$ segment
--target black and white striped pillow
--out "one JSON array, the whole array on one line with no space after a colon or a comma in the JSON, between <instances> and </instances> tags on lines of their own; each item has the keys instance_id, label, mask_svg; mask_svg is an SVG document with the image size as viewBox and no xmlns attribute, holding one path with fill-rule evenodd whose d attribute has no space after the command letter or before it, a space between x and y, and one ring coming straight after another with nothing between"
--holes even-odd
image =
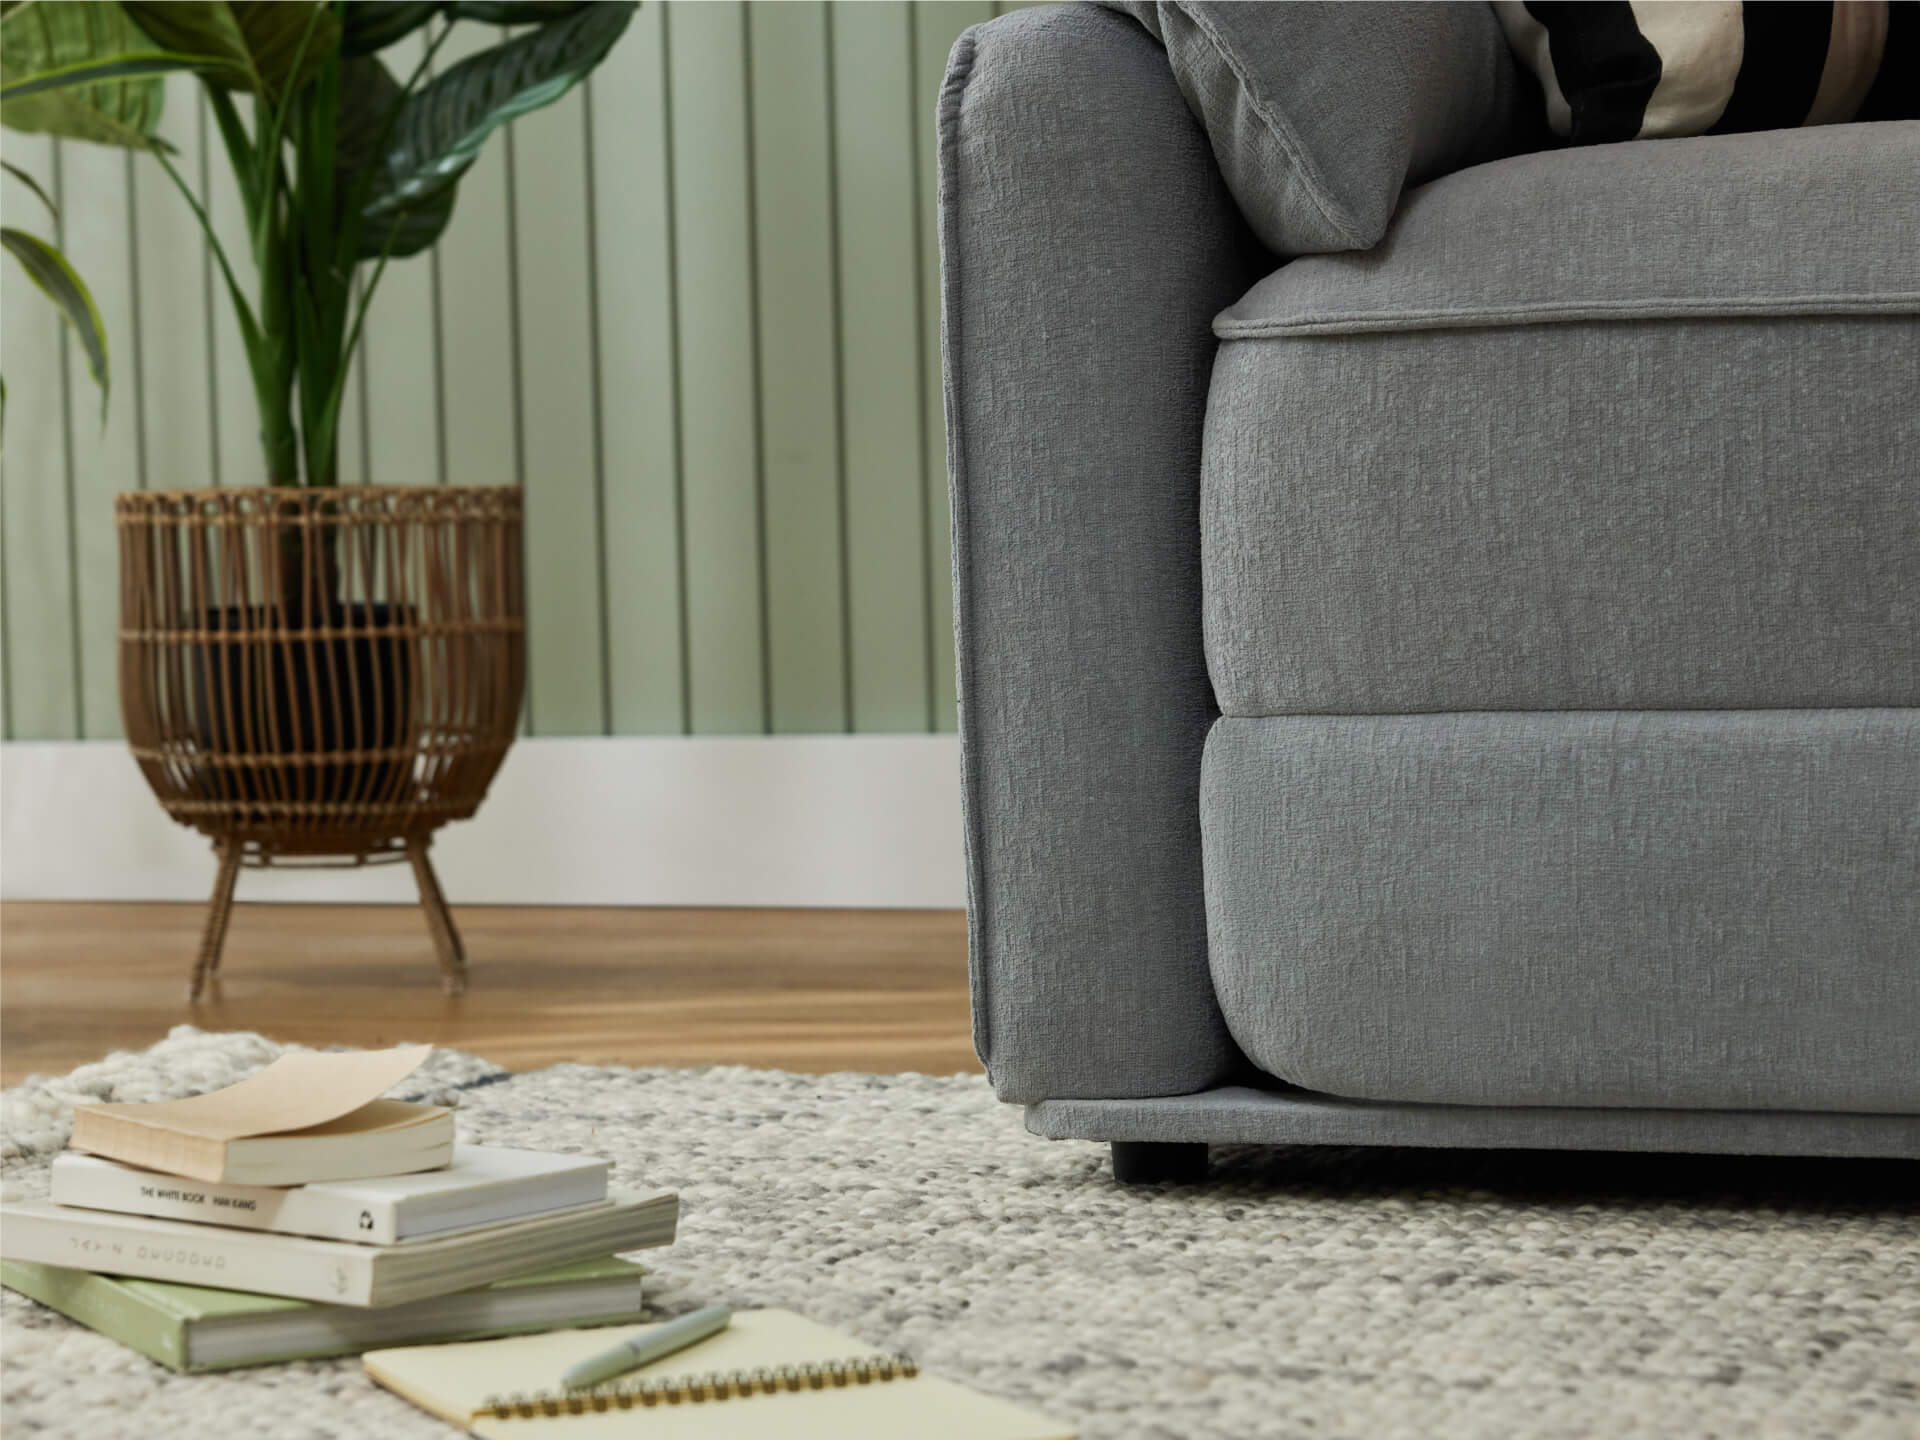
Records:
<instances>
[{"instance_id":1,"label":"black and white striped pillow","mask_svg":"<svg viewBox=\"0 0 1921 1441\"><path fill-rule=\"evenodd\" d=\"M1633 0L1576 0L1572 3L1498 0L1496 8L1513 50L1543 85L1550 129L1577 144L1769 129L1844 122L1863 116L1887 56L1890 71L1914 68L1913 6L1874 0L1804 3L1800 0Z\"/></svg>"}]
</instances>

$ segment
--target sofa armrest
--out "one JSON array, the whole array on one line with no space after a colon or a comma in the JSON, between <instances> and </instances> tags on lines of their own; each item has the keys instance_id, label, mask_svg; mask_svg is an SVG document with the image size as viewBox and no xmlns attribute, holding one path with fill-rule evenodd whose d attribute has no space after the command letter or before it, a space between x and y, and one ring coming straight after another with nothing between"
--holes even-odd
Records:
<instances>
[{"instance_id":1,"label":"sofa armrest","mask_svg":"<svg viewBox=\"0 0 1921 1441\"><path fill-rule=\"evenodd\" d=\"M999 1095L1010 1102L1180 1094L1212 1086L1243 1064L1220 1016L1208 971L1198 807L1202 743L1216 712L1202 651L1198 504L1201 434L1214 349L1210 318L1271 266L1239 215L1159 45L1131 19L1089 6L1026 9L968 31L956 45L940 101L943 315L975 1042Z\"/></svg>"}]
</instances>

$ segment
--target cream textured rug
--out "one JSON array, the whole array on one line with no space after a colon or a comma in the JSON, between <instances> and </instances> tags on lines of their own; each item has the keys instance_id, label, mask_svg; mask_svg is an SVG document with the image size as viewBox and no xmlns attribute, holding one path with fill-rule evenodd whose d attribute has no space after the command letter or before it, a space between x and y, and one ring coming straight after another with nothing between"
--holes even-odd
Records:
<instances>
[{"instance_id":1,"label":"cream textured rug","mask_svg":"<svg viewBox=\"0 0 1921 1441\"><path fill-rule=\"evenodd\" d=\"M1196 1188L1117 1189L1100 1146L1033 1139L979 1078L563 1066L511 1076L474 1057L442 1052L418 1078L417 1096L457 1099L467 1139L612 1156L620 1182L674 1186L684 1203L679 1242L649 1255L655 1299L669 1311L708 1301L787 1306L919 1357L932 1369L1053 1413L1088 1436L1914 1436L1917 1364L1915 1168L1901 1164L1397 1151L1216 1151L1216 1180ZM454 1434L368 1382L350 1360L182 1378L6 1292L3 1427L18 1436L441 1436ZM77 1100L148 1100L200 1091L241 1077L281 1049L258 1037L177 1029L163 1044L5 1093L5 1195L38 1195Z\"/></svg>"}]
</instances>

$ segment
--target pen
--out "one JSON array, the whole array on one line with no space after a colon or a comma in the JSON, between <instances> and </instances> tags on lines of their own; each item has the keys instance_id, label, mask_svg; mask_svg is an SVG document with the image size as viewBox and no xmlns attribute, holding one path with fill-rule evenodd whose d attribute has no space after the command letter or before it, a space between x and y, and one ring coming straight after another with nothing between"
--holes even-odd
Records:
<instances>
[{"instance_id":1,"label":"pen","mask_svg":"<svg viewBox=\"0 0 1921 1441\"><path fill-rule=\"evenodd\" d=\"M570 1367L562 1377L562 1386L569 1389L586 1387L683 1349L724 1329L731 1321L731 1307L715 1304L656 1326Z\"/></svg>"}]
</instances>

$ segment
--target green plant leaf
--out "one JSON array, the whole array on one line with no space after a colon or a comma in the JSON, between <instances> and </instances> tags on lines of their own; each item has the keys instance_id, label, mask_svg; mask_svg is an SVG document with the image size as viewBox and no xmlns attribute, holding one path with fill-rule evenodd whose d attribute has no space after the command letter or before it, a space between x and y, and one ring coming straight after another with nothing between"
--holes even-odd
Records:
<instances>
[{"instance_id":1,"label":"green plant leaf","mask_svg":"<svg viewBox=\"0 0 1921 1441\"><path fill-rule=\"evenodd\" d=\"M35 0L7 11L0 27L0 123L17 130L142 149L149 148L161 116L165 88L156 71L120 67L137 53L154 54L149 41L130 21L120 5L79 0ZM90 78L75 77L70 70L107 60L115 63ZM18 94L21 87L44 80L50 72L63 76L56 84L40 84L37 93ZM163 68L187 68L177 63Z\"/></svg>"},{"instance_id":2,"label":"green plant leaf","mask_svg":"<svg viewBox=\"0 0 1921 1441\"><path fill-rule=\"evenodd\" d=\"M376 165L389 111L403 102L403 87L382 62L368 55L342 63L339 121L335 131L335 201L342 210L354 203L356 181ZM373 259L385 254L401 259L431 247L450 220L457 193L456 185L446 185L412 206L371 218L364 217L355 251L355 259Z\"/></svg>"},{"instance_id":3,"label":"green plant leaf","mask_svg":"<svg viewBox=\"0 0 1921 1441\"><path fill-rule=\"evenodd\" d=\"M163 76L170 73L217 70L222 63L212 57L176 54L169 52L146 50L79 62L0 83L0 103L20 101L40 94L113 80Z\"/></svg>"},{"instance_id":4,"label":"green plant leaf","mask_svg":"<svg viewBox=\"0 0 1921 1441\"><path fill-rule=\"evenodd\" d=\"M0 245L18 260L34 283L48 296L78 337L90 373L102 392L103 413L109 388L109 359L106 332L88 288L56 246L15 227L0 227Z\"/></svg>"},{"instance_id":5,"label":"green plant leaf","mask_svg":"<svg viewBox=\"0 0 1921 1441\"><path fill-rule=\"evenodd\" d=\"M24 185L40 199L54 218L58 220L58 210L51 198L30 174L9 162L0 161L0 168Z\"/></svg>"},{"instance_id":6,"label":"green plant leaf","mask_svg":"<svg viewBox=\"0 0 1921 1441\"><path fill-rule=\"evenodd\" d=\"M347 0L342 9L341 55L349 58L370 55L413 32L442 10L441 0Z\"/></svg>"},{"instance_id":7,"label":"green plant leaf","mask_svg":"<svg viewBox=\"0 0 1921 1441\"><path fill-rule=\"evenodd\" d=\"M346 0L342 8L341 54L349 58L373 54L412 33L435 16L444 13L449 20L467 19L502 26L552 23L581 11L596 0L360 0L358 0Z\"/></svg>"},{"instance_id":8,"label":"green plant leaf","mask_svg":"<svg viewBox=\"0 0 1921 1441\"><path fill-rule=\"evenodd\" d=\"M437 241L451 219L457 198L457 181L439 188L426 198L401 210L366 218L356 256L360 260L374 259L384 254L399 259L421 253Z\"/></svg>"},{"instance_id":9,"label":"green plant leaf","mask_svg":"<svg viewBox=\"0 0 1921 1441\"><path fill-rule=\"evenodd\" d=\"M450 19L468 19L483 23L505 26L551 23L592 7L598 0L448 0L444 7Z\"/></svg>"},{"instance_id":10,"label":"green plant leaf","mask_svg":"<svg viewBox=\"0 0 1921 1441\"><path fill-rule=\"evenodd\" d=\"M343 203L351 193L352 181L378 163L383 133L390 112L403 102L403 88L383 61L370 55L343 60L341 67L338 118L333 131L334 163L337 196Z\"/></svg>"},{"instance_id":11,"label":"green plant leaf","mask_svg":"<svg viewBox=\"0 0 1921 1441\"><path fill-rule=\"evenodd\" d=\"M365 214L369 222L423 206L471 167L487 137L501 125L557 100L602 60L626 28L637 5L630 0L601 0L570 16L465 59L406 99Z\"/></svg>"},{"instance_id":12,"label":"green plant leaf","mask_svg":"<svg viewBox=\"0 0 1921 1441\"><path fill-rule=\"evenodd\" d=\"M170 51L214 57L218 66L205 74L209 84L260 95L273 103L306 83L321 64L339 50L340 24L324 0L124 0L123 7L156 44ZM323 9L301 54L316 3Z\"/></svg>"}]
</instances>

